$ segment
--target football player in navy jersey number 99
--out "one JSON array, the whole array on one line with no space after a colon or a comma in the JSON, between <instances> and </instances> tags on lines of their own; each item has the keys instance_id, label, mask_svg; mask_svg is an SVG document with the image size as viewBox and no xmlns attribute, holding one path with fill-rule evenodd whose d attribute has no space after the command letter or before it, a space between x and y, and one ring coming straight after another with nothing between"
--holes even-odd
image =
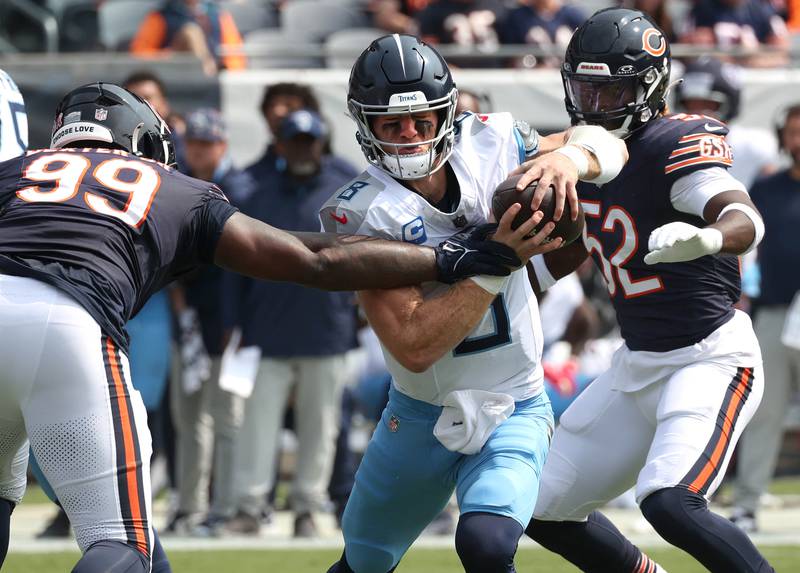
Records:
<instances>
[{"instance_id":1,"label":"football player in navy jersey number 99","mask_svg":"<svg viewBox=\"0 0 800 573\"><path fill-rule=\"evenodd\" d=\"M149 473L151 446L143 402L131 384L124 325L156 290L203 263L212 262L238 272L269 280L292 281L320 288L349 290L405 286L433 280L451 282L479 273L506 275L521 262L512 248L465 231L434 248L331 234L283 232L238 213L214 185L182 175L170 168L174 156L167 126L144 100L113 84L95 83L71 91L58 105L50 149L34 151L0 164L0 364L0 519L6 544L10 512L24 494L28 441L69 517L83 555L73 572L149 572L153 542Z\"/></svg>"},{"instance_id":2,"label":"football player in navy jersey number 99","mask_svg":"<svg viewBox=\"0 0 800 573\"><path fill-rule=\"evenodd\" d=\"M665 100L670 70L669 47L661 30L642 12L613 8L595 13L573 34L562 69L567 109L575 124L598 124L626 139L631 158L616 179L602 186L579 182L578 190L586 218L583 241L545 255L536 264L539 287L546 288L590 255L604 275L625 343L613 357L611 368L591 384L561 417L541 478L541 488L528 535L585 571L654 573L663 570L626 539L596 508L633 486L642 513L664 539L687 552L714 573L774 571L745 534L725 518L709 512L707 498L719 486L739 436L759 405L764 386L761 352L748 316L732 307L740 295L738 256L754 249L763 235L763 223L743 185L727 172L734 158L725 140L726 125L702 115L667 115Z\"/></svg>"}]
</instances>

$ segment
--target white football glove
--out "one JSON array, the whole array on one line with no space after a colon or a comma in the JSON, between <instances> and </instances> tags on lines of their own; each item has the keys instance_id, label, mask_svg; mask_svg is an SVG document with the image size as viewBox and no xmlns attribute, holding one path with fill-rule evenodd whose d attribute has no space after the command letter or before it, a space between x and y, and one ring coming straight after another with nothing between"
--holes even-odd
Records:
<instances>
[{"instance_id":1,"label":"white football glove","mask_svg":"<svg viewBox=\"0 0 800 573\"><path fill-rule=\"evenodd\" d=\"M649 238L648 247L650 251L644 258L645 264L669 263L693 260L706 255L716 254L721 250L723 243L723 235L719 230L712 228L701 228L682 222L674 222L659 227L652 232Z\"/></svg>"}]
</instances>

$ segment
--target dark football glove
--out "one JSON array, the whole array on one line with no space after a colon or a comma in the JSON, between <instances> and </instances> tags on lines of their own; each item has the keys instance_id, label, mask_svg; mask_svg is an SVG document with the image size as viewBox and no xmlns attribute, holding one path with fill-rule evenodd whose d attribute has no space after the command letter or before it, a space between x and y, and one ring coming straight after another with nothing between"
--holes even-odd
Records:
<instances>
[{"instance_id":1,"label":"dark football glove","mask_svg":"<svg viewBox=\"0 0 800 573\"><path fill-rule=\"evenodd\" d=\"M513 268L521 266L521 261L513 249L501 243L486 238L497 228L497 224L484 224L458 233L450 237L441 243L435 249L439 282L451 284L470 276L481 275L508 276Z\"/></svg>"}]
</instances>

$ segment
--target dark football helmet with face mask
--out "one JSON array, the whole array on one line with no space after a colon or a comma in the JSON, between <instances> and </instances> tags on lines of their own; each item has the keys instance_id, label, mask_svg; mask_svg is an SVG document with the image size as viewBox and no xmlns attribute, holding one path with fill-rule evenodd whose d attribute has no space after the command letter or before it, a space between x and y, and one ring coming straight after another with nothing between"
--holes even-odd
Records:
<instances>
[{"instance_id":1,"label":"dark football helmet with face mask","mask_svg":"<svg viewBox=\"0 0 800 573\"><path fill-rule=\"evenodd\" d=\"M589 124L601 126L619 137L626 137L665 110L670 71L670 49L665 36L649 16L637 10L611 8L597 12L576 30L568 46L562 70L567 110L574 125Z\"/></svg>"},{"instance_id":2,"label":"dark football helmet with face mask","mask_svg":"<svg viewBox=\"0 0 800 573\"><path fill-rule=\"evenodd\" d=\"M90 146L121 149L140 157L151 159L167 165L175 165L175 153L168 126L148 102L124 88L110 83L97 82L79 87L66 94L58 105L51 138L51 148Z\"/></svg>"},{"instance_id":3,"label":"dark football helmet with face mask","mask_svg":"<svg viewBox=\"0 0 800 573\"><path fill-rule=\"evenodd\" d=\"M358 57L351 71L348 94L348 110L358 127L357 139L366 158L370 163L395 178L409 180L426 177L443 166L450 155L454 144L454 121L458 93L446 62L437 51L414 36L403 34L392 34L377 39ZM379 116L409 114L436 110L439 122L436 132L432 138L412 144L400 144L381 141L373 132L372 121ZM402 149L427 145L426 151L418 153L402 153Z\"/></svg>"}]
</instances>

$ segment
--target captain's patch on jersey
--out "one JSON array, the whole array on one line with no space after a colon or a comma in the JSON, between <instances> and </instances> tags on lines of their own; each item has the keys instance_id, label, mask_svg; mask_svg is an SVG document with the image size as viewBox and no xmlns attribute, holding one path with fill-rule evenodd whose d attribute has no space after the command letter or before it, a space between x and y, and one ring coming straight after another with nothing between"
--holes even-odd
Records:
<instances>
[{"instance_id":1,"label":"captain's patch on jersey","mask_svg":"<svg viewBox=\"0 0 800 573\"><path fill-rule=\"evenodd\" d=\"M402 235L403 241L415 244L424 244L427 239L427 234L422 217L418 216L402 226Z\"/></svg>"},{"instance_id":2,"label":"captain's patch on jersey","mask_svg":"<svg viewBox=\"0 0 800 573\"><path fill-rule=\"evenodd\" d=\"M688 168L700 164L704 167L716 165L726 167L731 167L733 161L732 150L723 136L710 133L697 133L684 136L680 139L676 148L669 156L665 169L665 174L669 174L681 169Z\"/></svg>"}]
</instances>

